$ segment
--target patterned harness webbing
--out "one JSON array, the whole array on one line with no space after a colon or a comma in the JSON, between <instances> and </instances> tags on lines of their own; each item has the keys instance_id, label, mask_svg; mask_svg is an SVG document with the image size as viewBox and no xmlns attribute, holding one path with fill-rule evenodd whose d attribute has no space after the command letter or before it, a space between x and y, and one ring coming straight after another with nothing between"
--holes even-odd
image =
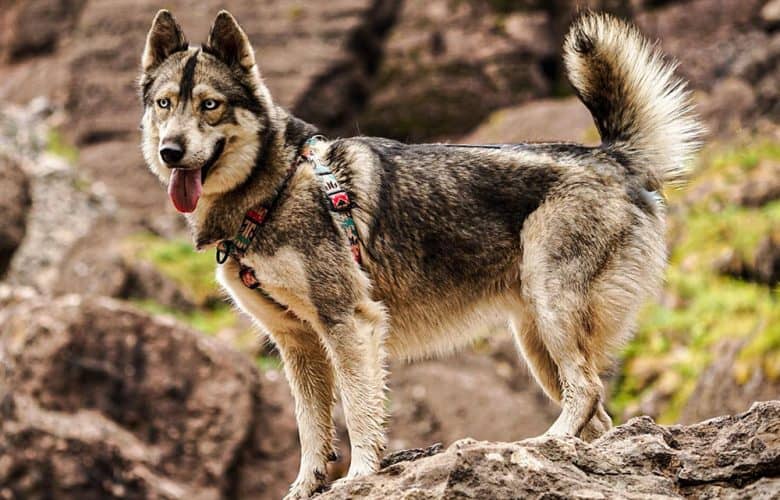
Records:
<instances>
[{"instance_id":1,"label":"patterned harness webbing","mask_svg":"<svg viewBox=\"0 0 780 500\"><path fill-rule=\"evenodd\" d=\"M320 159L315 150L317 143L325 139L321 136L315 136L306 141L301 153L302 157L313 164L315 173L320 180L324 192L330 203L330 210L335 213L336 218L347 237L353 257L356 263L361 264L360 242L356 226L351 212L353 205L346 190L341 187L336 177L325 163Z\"/></svg>"},{"instance_id":2,"label":"patterned harness webbing","mask_svg":"<svg viewBox=\"0 0 780 500\"><path fill-rule=\"evenodd\" d=\"M334 213L347 237L354 260L361 265L361 255L357 230L351 213L352 203L346 190L341 187L333 173L314 151L315 145L325 139L321 136L314 136L307 140L302 149L300 159L290 167L284 180L271 203L246 212L238 232L234 238L221 241L217 246L216 259L218 264L224 264L231 255L240 265L239 276L243 284L250 289L257 289L261 286L252 268L243 264L240 260L246 253L261 226L266 222L269 214L275 207L279 197L295 172L299 163L306 160L311 163L325 193L329 201L330 209ZM269 297L263 290L258 290Z\"/></svg>"}]
</instances>

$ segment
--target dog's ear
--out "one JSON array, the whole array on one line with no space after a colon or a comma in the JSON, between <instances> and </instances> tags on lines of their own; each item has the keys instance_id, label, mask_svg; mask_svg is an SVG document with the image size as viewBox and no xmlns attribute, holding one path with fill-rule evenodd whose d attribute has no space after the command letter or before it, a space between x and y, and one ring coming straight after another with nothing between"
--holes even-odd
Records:
<instances>
[{"instance_id":1,"label":"dog's ear","mask_svg":"<svg viewBox=\"0 0 780 500\"><path fill-rule=\"evenodd\" d=\"M153 20L151 28L147 36L146 44L142 58L142 67L143 71L148 72L155 68L172 54L179 51L183 51L188 49L188 43L179 25L171 13L167 10L162 9L158 12Z\"/></svg>"},{"instance_id":2,"label":"dog's ear","mask_svg":"<svg viewBox=\"0 0 780 500\"><path fill-rule=\"evenodd\" d=\"M213 24L208 38L206 50L231 67L237 67L250 72L255 65L254 51L248 38L233 16L227 10L222 10L218 14Z\"/></svg>"}]
</instances>

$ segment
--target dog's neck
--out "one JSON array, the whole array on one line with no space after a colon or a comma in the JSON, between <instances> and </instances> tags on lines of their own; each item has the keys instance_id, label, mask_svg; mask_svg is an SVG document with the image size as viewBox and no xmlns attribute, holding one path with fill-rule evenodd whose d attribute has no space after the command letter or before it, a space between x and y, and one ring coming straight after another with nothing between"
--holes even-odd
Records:
<instances>
[{"instance_id":1,"label":"dog's neck","mask_svg":"<svg viewBox=\"0 0 780 500\"><path fill-rule=\"evenodd\" d=\"M215 244L222 240L234 237L238 230L247 210L269 203L277 196L291 165L297 161L303 143L318 132L315 127L290 115L279 107L274 110L273 116L268 118L264 131L258 139L260 144L254 166L246 179L228 192L210 196L204 196L198 210L187 218L191 228L196 248L203 249Z\"/></svg>"}]
</instances>

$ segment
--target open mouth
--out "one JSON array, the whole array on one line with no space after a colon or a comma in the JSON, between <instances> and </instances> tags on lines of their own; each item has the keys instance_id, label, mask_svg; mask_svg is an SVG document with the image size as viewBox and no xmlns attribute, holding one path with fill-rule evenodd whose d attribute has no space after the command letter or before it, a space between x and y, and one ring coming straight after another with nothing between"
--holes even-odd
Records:
<instances>
[{"instance_id":1,"label":"open mouth","mask_svg":"<svg viewBox=\"0 0 780 500\"><path fill-rule=\"evenodd\" d=\"M202 186L211 168L220 157L223 152L225 144L225 139L219 139L212 154L202 167L193 169L173 168L168 188L168 192L172 202L177 211L184 213L190 213L194 211L197 206L198 201L202 193Z\"/></svg>"}]
</instances>

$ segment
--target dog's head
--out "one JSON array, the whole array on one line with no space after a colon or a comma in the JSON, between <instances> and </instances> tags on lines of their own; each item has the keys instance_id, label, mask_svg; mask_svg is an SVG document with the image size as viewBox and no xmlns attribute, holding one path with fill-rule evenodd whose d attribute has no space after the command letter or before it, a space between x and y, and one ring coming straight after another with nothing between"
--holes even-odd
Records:
<instances>
[{"instance_id":1,"label":"dog's head","mask_svg":"<svg viewBox=\"0 0 780 500\"><path fill-rule=\"evenodd\" d=\"M230 13L222 11L217 15L206 43L201 47L190 47L180 27L169 11L161 10L156 16L148 34L142 58L141 93L144 107L142 148L147 165L165 183L174 206L181 212L194 212L200 197L225 192L244 181L250 174L269 122L273 107L268 91L262 82L255 61L254 52L246 35Z\"/></svg>"}]
</instances>

